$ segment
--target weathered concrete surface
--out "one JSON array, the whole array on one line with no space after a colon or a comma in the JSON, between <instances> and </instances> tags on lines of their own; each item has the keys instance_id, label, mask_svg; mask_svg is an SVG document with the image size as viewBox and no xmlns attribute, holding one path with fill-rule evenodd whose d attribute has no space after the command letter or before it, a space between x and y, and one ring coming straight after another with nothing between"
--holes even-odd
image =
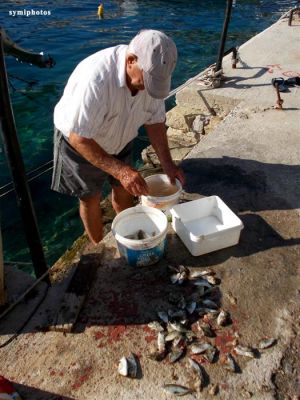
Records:
<instances>
[{"instance_id":1,"label":"weathered concrete surface","mask_svg":"<svg viewBox=\"0 0 300 400\"><path fill-rule=\"evenodd\" d=\"M278 111L271 108L275 103L275 94L269 79L286 71L299 71L299 65L294 54L300 26L288 27L285 21L276 24L240 49L242 61L247 62L247 68L232 70L224 63L225 76L236 76L222 88L205 92L206 100L213 106L230 113L215 130L203 138L183 163L187 178L187 191L194 192L196 197L217 194L240 216L245 225L239 245L200 257L192 257L177 237L170 230L166 257L156 266L137 270L130 267L120 258L111 234L106 237L103 244L97 248L86 246L80 261L88 266L94 262L98 267L98 273L74 333L66 335L42 331L50 324L62 298L66 281L58 282L49 290L46 300L18 338L0 350L0 373L18 384L18 389L25 399L72 399L129 400L136 399L155 400L170 398L162 390L162 384L176 382L190 386L195 378L184 359L173 366L166 361L158 363L147 358L146 354L155 343L155 337L146 324L156 318L157 309L168 309L168 292L188 290L171 285L167 263L182 264L195 268L212 267L221 279L222 306L232 314L233 324L217 331L216 343L220 351L219 361L212 365L204 364L211 382L220 384L219 399L298 399L300 395L299 370L299 305L300 227L299 218L300 188L299 88L291 88L289 93L283 93L285 111ZM237 337L240 343L256 346L261 337L275 337L279 340L276 346L261 353L260 358L249 360L237 357L242 373L232 375L222 367L222 357L232 349L232 341ZM43 295L45 289L42 283L33 297L23 303L0 325L1 343L13 334ZM139 357L141 368L139 379L133 380L120 377L117 372L118 359L133 352ZM199 87L195 84L178 94L178 102L199 99ZM280 64L282 69L269 74L267 64ZM206 388L196 398L209 399Z\"/></svg>"}]
</instances>

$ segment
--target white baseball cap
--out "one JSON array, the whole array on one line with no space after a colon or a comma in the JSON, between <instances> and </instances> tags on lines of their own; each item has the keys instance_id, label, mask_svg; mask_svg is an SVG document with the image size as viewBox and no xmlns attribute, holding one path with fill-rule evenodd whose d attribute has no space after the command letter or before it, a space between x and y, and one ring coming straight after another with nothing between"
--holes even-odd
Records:
<instances>
[{"instance_id":1,"label":"white baseball cap","mask_svg":"<svg viewBox=\"0 0 300 400\"><path fill-rule=\"evenodd\" d=\"M177 59L177 51L176 46L173 40L161 31L153 30L142 30L131 41L128 48L128 52L137 56L139 65L143 72L144 82L145 88L151 97L158 99L163 99L169 95L171 84L171 77L172 73L175 68Z\"/></svg>"}]
</instances>

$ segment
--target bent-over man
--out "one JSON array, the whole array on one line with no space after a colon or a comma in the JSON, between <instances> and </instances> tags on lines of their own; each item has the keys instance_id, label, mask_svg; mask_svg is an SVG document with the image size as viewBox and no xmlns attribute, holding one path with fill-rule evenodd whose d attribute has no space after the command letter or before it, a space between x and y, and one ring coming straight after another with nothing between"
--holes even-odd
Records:
<instances>
[{"instance_id":1,"label":"bent-over man","mask_svg":"<svg viewBox=\"0 0 300 400\"><path fill-rule=\"evenodd\" d=\"M131 166L132 140L138 135L138 128L144 125L151 143L157 154L163 169L173 183L176 177L183 183L184 179L183 173L172 161L166 136L164 99L170 92L171 76L177 62L177 51L173 40L162 32L154 30L143 30L134 37L129 45L120 45L99 51L80 62L69 78L62 97L55 108L54 115L55 132L54 137L54 166L52 182L52 190L78 197L80 214L86 232L93 243L97 244L103 237L102 220L100 205L101 191L104 180L108 178L112 187L112 205L117 213L133 205L133 196L147 195L148 191L147 185L140 173Z\"/></svg>"}]
</instances>

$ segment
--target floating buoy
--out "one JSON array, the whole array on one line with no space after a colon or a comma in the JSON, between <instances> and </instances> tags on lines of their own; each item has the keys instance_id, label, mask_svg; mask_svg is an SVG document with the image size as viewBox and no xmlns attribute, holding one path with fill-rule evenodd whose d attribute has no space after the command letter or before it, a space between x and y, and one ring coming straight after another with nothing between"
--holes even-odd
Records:
<instances>
[{"instance_id":1,"label":"floating buoy","mask_svg":"<svg viewBox=\"0 0 300 400\"><path fill-rule=\"evenodd\" d=\"M98 7L98 9L97 14L99 19L103 19L104 17L104 9L103 4L100 4Z\"/></svg>"}]
</instances>

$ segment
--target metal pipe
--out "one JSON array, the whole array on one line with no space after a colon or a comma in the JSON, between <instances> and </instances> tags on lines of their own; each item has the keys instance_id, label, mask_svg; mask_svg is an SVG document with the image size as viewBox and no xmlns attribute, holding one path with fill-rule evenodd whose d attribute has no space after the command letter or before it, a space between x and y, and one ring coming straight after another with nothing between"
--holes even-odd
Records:
<instances>
[{"instance_id":1,"label":"metal pipe","mask_svg":"<svg viewBox=\"0 0 300 400\"><path fill-rule=\"evenodd\" d=\"M33 65L37 66L41 68L51 68L55 66L55 60L49 55L44 55L42 51L40 54L31 52L24 49L17 45L7 34L4 29L0 27L0 32L2 36L4 50L4 54L14 56L18 61L29 63Z\"/></svg>"},{"instance_id":2,"label":"metal pipe","mask_svg":"<svg viewBox=\"0 0 300 400\"><path fill-rule=\"evenodd\" d=\"M227 0L227 4L225 14L225 16L221 38L219 50L217 63L216 64L215 71L219 71L222 67L222 63L224 52L225 44L227 36L228 25L229 25L232 7L233 0Z\"/></svg>"},{"instance_id":3,"label":"metal pipe","mask_svg":"<svg viewBox=\"0 0 300 400\"><path fill-rule=\"evenodd\" d=\"M28 185L26 179L25 169L19 144L9 92L5 61L2 36L0 31L0 120L2 128L2 134L5 151L7 156L13 179L19 207L23 221L26 237L30 252L35 273L37 278L43 275L48 269L44 255L35 213ZM48 285L50 281L46 278Z\"/></svg>"}]
</instances>

